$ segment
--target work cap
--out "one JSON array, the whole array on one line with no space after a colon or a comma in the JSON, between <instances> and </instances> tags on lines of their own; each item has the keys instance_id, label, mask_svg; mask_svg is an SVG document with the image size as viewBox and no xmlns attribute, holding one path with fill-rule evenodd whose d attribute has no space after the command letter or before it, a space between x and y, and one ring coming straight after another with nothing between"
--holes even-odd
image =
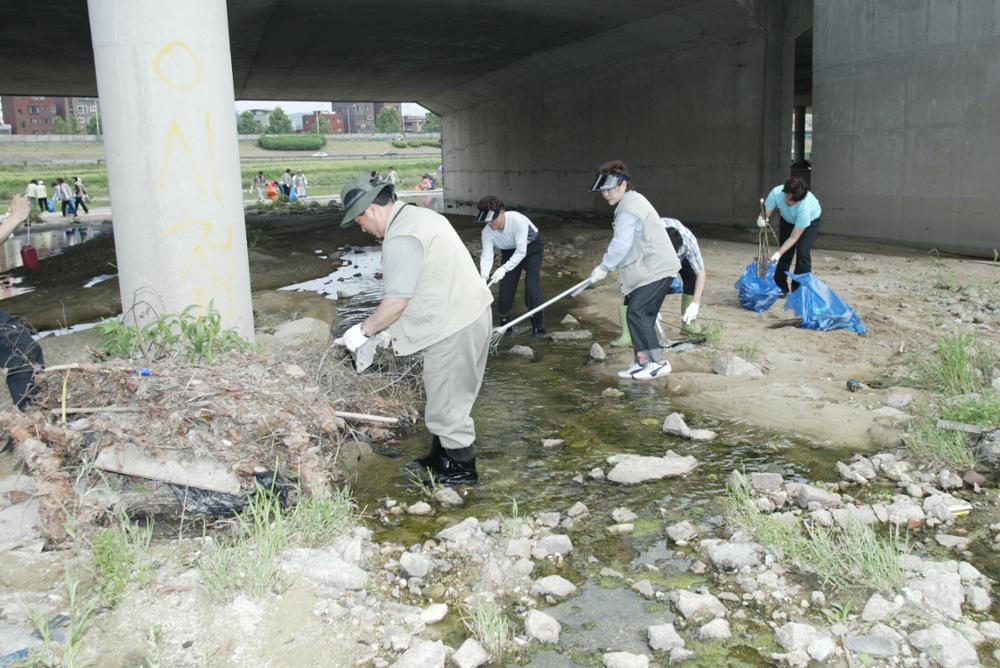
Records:
<instances>
[{"instance_id":1,"label":"work cap","mask_svg":"<svg viewBox=\"0 0 1000 668\"><path fill-rule=\"evenodd\" d=\"M618 186L622 183L629 180L629 177L622 174L602 173L597 175L595 182L591 188L591 192L600 192L610 190Z\"/></svg>"},{"instance_id":2,"label":"work cap","mask_svg":"<svg viewBox=\"0 0 1000 668\"><path fill-rule=\"evenodd\" d=\"M499 214L499 211L487 208L483 209L479 209L474 221L477 223L489 223L496 219Z\"/></svg>"},{"instance_id":3,"label":"work cap","mask_svg":"<svg viewBox=\"0 0 1000 668\"><path fill-rule=\"evenodd\" d=\"M355 218L362 214L373 201L382 189L386 187L392 187L389 183L380 179L362 175L345 185L341 191L341 201L345 209L345 214L340 224L342 228L348 227L355 222Z\"/></svg>"}]
</instances>

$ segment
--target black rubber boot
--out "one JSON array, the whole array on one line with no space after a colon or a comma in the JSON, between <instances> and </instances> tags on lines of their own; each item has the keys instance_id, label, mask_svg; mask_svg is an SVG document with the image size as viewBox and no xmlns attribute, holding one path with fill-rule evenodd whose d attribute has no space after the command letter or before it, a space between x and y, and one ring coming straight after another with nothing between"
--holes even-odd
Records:
<instances>
[{"instance_id":1,"label":"black rubber boot","mask_svg":"<svg viewBox=\"0 0 1000 668\"><path fill-rule=\"evenodd\" d=\"M478 480L478 474L476 468L476 460L474 456L468 461L458 461L450 457L446 450L435 468L431 466L431 474L435 484L450 485L475 484Z\"/></svg>"},{"instance_id":2,"label":"black rubber boot","mask_svg":"<svg viewBox=\"0 0 1000 668\"><path fill-rule=\"evenodd\" d=\"M444 449L438 436L433 436L430 449L424 457L413 460L410 465L411 468L422 470L426 468L436 469L440 466L440 462L444 454Z\"/></svg>"}]
</instances>

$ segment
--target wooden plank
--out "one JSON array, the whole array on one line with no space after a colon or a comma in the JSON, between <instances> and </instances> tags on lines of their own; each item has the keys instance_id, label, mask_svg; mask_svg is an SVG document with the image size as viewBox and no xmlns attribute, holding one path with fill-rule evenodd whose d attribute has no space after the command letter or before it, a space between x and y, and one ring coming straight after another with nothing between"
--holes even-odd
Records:
<instances>
[{"instance_id":1,"label":"wooden plank","mask_svg":"<svg viewBox=\"0 0 1000 668\"><path fill-rule=\"evenodd\" d=\"M100 451L94 465L103 470L175 484L236 495L240 493L240 484L238 478L221 464L205 459L182 463L174 460L153 458L141 451L135 444L110 446Z\"/></svg>"}]
</instances>

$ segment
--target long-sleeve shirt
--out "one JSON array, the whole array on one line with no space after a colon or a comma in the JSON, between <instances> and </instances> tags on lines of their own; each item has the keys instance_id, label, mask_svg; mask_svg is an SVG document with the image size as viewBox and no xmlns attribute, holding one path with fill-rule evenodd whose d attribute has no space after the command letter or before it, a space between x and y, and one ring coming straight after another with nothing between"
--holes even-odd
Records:
<instances>
[{"instance_id":1,"label":"long-sleeve shirt","mask_svg":"<svg viewBox=\"0 0 1000 668\"><path fill-rule=\"evenodd\" d=\"M619 214L615 220L613 237L601 262L601 267L606 271L613 271L629 252L636 238L641 237L644 229L642 221L630 213L625 212Z\"/></svg>"},{"instance_id":2,"label":"long-sleeve shirt","mask_svg":"<svg viewBox=\"0 0 1000 668\"><path fill-rule=\"evenodd\" d=\"M26 188L25 197L33 200L39 197L37 193L38 192L37 185L33 183L29 183Z\"/></svg>"},{"instance_id":3,"label":"long-sleeve shirt","mask_svg":"<svg viewBox=\"0 0 1000 668\"><path fill-rule=\"evenodd\" d=\"M528 244L538 238L538 229L526 216L515 211L505 211L505 224L503 230L493 230L488 224L484 226L482 233L482 249L480 261L480 273L483 278L488 278L493 264L495 247L504 250L516 249L514 253L506 263L502 265L505 271L510 271L526 257Z\"/></svg>"}]
</instances>

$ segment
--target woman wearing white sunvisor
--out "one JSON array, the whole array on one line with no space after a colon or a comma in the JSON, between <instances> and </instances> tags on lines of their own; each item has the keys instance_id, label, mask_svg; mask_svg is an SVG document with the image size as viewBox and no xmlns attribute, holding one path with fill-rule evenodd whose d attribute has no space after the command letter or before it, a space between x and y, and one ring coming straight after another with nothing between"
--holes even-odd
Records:
<instances>
[{"instance_id":1,"label":"woman wearing white sunvisor","mask_svg":"<svg viewBox=\"0 0 1000 668\"><path fill-rule=\"evenodd\" d=\"M593 284L601 280L612 270L618 269L622 294L625 299L626 317L634 351L634 365L618 373L621 378L648 380L666 376L671 370L669 362L664 359L655 327L656 318L673 280L680 270L681 265L659 215L647 199L632 188L628 167L623 161L610 161L599 166L597 177L591 190L600 193L608 204L614 207L614 235L600 264L594 268L590 277Z\"/></svg>"}]
</instances>

